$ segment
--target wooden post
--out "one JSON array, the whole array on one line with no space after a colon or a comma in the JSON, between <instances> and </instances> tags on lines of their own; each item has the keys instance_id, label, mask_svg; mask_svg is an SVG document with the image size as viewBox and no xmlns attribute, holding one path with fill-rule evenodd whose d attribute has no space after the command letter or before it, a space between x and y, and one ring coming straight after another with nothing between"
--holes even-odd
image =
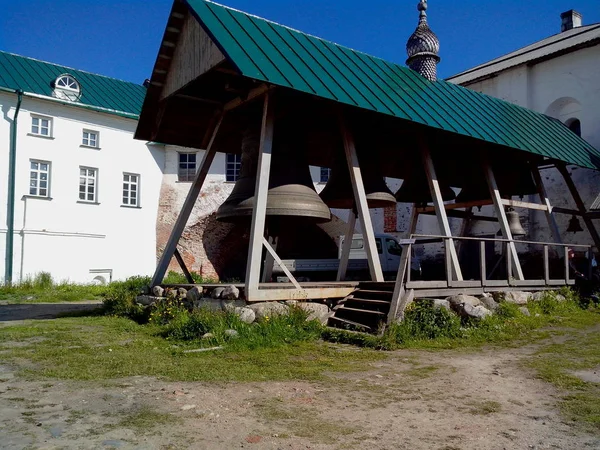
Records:
<instances>
[{"instance_id":1,"label":"wooden post","mask_svg":"<svg viewBox=\"0 0 600 450\"><path fill-rule=\"evenodd\" d=\"M214 143L223 119L222 115L215 124L209 143L205 151L202 162L189 191L179 215L171 233L152 279L152 286L160 284L164 278L167 269L177 247L177 246L202 187L214 158L216 151L214 147Z\"/></svg>"},{"instance_id":2,"label":"wooden post","mask_svg":"<svg viewBox=\"0 0 600 450\"><path fill-rule=\"evenodd\" d=\"M600 236L593 223L592 219L587 216L587 211L584 203L571 177L565 164L557 164L556 166L563 177L572 196L576 204L578 209L582 216L588 230L594 242L596 247L600 248Z\"/></svg>"},{"instance_id":3,"label":"wooden post","mask_svg":"<svg viewBox=\"0 0 600 450\"><path fill-rule=\"evenodd\" d=\"M184 261L180 253L177 248L176 248L174 252L174 255L183 272L185 277L189 284L195 284L195 282Z\"/></svg>"},{"instance_id":4,"label":"wooden post","mask_svg":"<svg viewBox=\"0 0 600 450\"><path fill-rule=\"evenodd\" d=\"M506 214L494 175L488 160L484 158L483 163L483 167L494 205L502 233L504 238L510 241L508 244L508 250L507 254L510 253L510 259L512 263L513 271L518 281L519 280L524 280L524 278L513 237L508 223Z\"/></svg>"},{"instance_id":5,"label":"wooden post","mask_svg":"<svg viewBox=\"0 0 600 450\"><path fill-rule=\"evenodd\" d=\"M480 241L480 270L482 287L486 286L487 275L486 258L486 242L484 241Z\"/></svg>"},{"instance_id":6,"label":"wooden post","mask_svg":"<svg viewBox=\"0 0 600 450\"><path fill-rule=\"evenodd\" d=\"M303 289L302 288L295 278L287 268L271 246L269 242L263 237L262 241L267 251L271 256L277 263L281 268L289 279L292 284L299 290Z\"/></svg>"},{"instance_id":7,"label":"wooden post","mask_svg":"<svg viewBox=\"0 0 600 450\"><path fill-rule=\"evenodd\" d=\"M554 243L562 243L562 238L559 230L557 224L555 217L553 213L552 207L547 194L539 168L534 164L532 164L531 167L534 180L537 187L538 192L541 203L547 207L547 211L545 211L546 218L550 229L554 238Z\"/></svg>"},{"instance_id":8,"label":"wooden post","mask_svg":"<svg viewBox=\"0 0 600 450\"><path fill-rule=\"evenodd\" d=\"M346 158L350 174L354 195L356 205L363 232L363 238L365 243L370 272L372 280L378 282L383 282L384 279L378 252L376 246L375 237L363 182L353 137L347 127L343 117L343 112L340 111L339 115L340 127L343 139Z\"/></svg>"},{"instance_id":9,"label":"wooden post","mask_svg":"<svg viewBox=\"0 0 600 450\"><path fill-rule=\"evenodd\" d=\"M346 276L347 269L352 242L355 229L356 219L357 215L355 209L352 209L349 214L348 228L345 235L343 244L341 257L340 259L336 281L343 281Z\"/></svg>"},{"instance_id":10,"label":"wooden post","mask_svg":"<svg viewBox=\"0 0 600 450\"><path fill-rule=\"evenodd\" d=\"M450 259L454 278L459 281L463 281L463 278L450 228L439 184L429 149L426 144L422 141L421 146L422 157L431 194L434 204L434 206L440 229L440 234L447 237L449 237L443 241Z\"/></svg>"},{"instance_id":11,"label":"wooden post","mask_svg":"<svg viewBox=\"0 0 600 450\"><path fill-rule=\"evenodd\" d=\"M261 281L264 283L270 281L273 271L273 266L275 260L270 252L267 252L264 263L263 273ZM270 245L272 245L273 250L276 251L278 242L278 237L269 237L268 241Z\"/></svg>"},{"instance_id":12,"label":"wooden post","mask_svg":"<svg viewBox=\"0 0 600 450\"><path fill-rule=\"evenodd\" d=\"M546 285L550 285L550 277L549 256L549 249L548 245L544 245L543 249L544 267L544 280Z\"/></svg>"},{"instance_id":13,"label":"wooden post","mask_svg":"<svg viewBox=\"0 0 600 450\"><path fill-rule=\"evenodd\" d=\"M274 122L274 110L273 105L269 101L272 94L267 91L264 98L263 114L256 181L254 196L254 206L252 214L252 220L248 255L247 260L245 287L246 298L249 299L253 291L258 289L259 285L263 243L266 220L266 214L267 200L270 172Z\"/></svg>"},{"instance_id":14,"label":"wooden post","mask_svg":"<svg viewBox=\"0 0 600 450\"><path fill-rule=\"evenodd\" d=\"M404 281L407 270L411 270L409 266L411 250L411 245L405 245L402 251L400 263L396 278L396 280L389 311L387 323L389 325L393 323L399 311L402 307L401 303L405 296L406 292Z\"/></svg>"}]
</instances>

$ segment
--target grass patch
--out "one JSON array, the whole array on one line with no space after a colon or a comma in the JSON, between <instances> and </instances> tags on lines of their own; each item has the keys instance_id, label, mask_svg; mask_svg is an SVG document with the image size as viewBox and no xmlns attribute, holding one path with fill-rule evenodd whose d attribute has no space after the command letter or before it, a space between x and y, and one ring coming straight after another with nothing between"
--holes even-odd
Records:
<instances>
[{"instance_id":1,"label":"grass patch","mask_svg":"<svg viewBox=\"0 0 600 450\"><path fill-rule=\"evenodd\" d=\"M250 352L245 345L227 346L223 351L206 353L184 353L185 350L198 348L201 342L195 341L190 342L167 340L162 337L163 328L153 325L140 325L126 318L110 317L84 317L37 321L33 324L8 327L0 335L0 349L8 351L2 356L9 360L27 360L32 362L32 368L24 369L23 375L32 378L52 378L82 380L105 380L134 376L154 376L163 379L181 381L254 381L285 380L322 380L328 372L349 372L367 369L370 362L387 358L385 354L367 349L357 349L351 352L321 341L285 342L285 338L274 346L266 347L256 347ZM46 340L26 347L15 347L3 346L4 342L24 342L35 336L44 336Z\"/></svg>"},{"instance_id":2,"label":"grass patch","mask_svg":"<svg viewBox=\"0 0 600 450\"><path fill-rule=\"evenodd\" d=\"M171 414L158 412L146 406L142 406L142 407L126 415L114 427L131 429L139 433L146 433L154 428L161 426L173 425L181 421L179 418Z\"/></svg>"},{"instance_id":3,"label":"grass patch","mask_svg":"<svg viewBox=\"0 0 600 450\"><path fill-rule=\"evenodd\" d=\"M73 302L85 300L100 300L107 290L107 286L76 284L65 281L58 283L54 281L49 273L43 272L38 274L34 278L29 278L18 284L0 286L0 301L6 301L9 303L46 303Z\"/></svg>"},{"instance_id":4,"label":"grass patch","mask_svg":"<svg viewBox=\"0 0 600 450\"><path fill-rule=\"evenodd\" d=\"M473 415L488 415L500 412L502 408L500 403L493 401L484 401L471 404L471 409L469 409L469 413Z\"/></svg>"},{"instance_id":5,"label":"grass patch","mask_svg":"<svg viewBox=\"0 0 600 450\"><path fill-rule=\"evenodd\" d=\"M544 380L551 383L564 392L559 404L560 408L567 420L575 424L579 424L596 432L600 432L600 384L584 381L573 373L580 371L600 367L600 325L586 330L573 330L566 342L547 346L538 352L536 356L527 362L528 366L536 369L539 377Z\"/></svg>"}]
</instances>

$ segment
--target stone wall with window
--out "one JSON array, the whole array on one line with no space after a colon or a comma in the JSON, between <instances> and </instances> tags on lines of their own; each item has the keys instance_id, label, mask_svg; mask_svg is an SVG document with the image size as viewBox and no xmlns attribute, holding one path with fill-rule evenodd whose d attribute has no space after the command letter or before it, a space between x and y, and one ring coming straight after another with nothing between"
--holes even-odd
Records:
<instances>
[{"instance_id":1,"label":"stone wall with window","mask_svg":"<svg viewBox=\"0 0 600 450\"><path fill-rule=\"evenodd\" d=\"M14 280L18 281L42 271L50 272L55 279L90 282L100 274L106 279L121 279L134 275L152 275L156 262L156 221L164 158L163 148L132 139L137 121L65 105L53 101L24 97L18 121L15 210ZM16 95L0 92L0 105L4 113L0 118L0 177L4 184L0 191L0 278L4 275L5 254L8 163L10 127L16 104Z\"/></svg>"}]
</instances>

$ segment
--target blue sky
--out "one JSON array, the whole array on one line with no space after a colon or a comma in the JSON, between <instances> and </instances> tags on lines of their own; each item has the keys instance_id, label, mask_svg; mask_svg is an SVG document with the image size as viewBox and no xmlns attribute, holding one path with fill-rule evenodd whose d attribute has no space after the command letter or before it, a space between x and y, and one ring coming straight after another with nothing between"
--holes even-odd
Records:
<instances>
[{"instance_id":1,"label":"blue sky","mask_svg":"<svg viewBox=\"0 0 600 450\"><path fill-rule=\"evenodd\" d=\"M0 49L72 67L139 83L150 76L171 5L173 0L45 0L0 0ZM439 67L439 76L446 77L531 43L560 31L560 13L573 8L583 13L584 24L600 23L600 9L596 0L429 0L429 23L440 39L442 61ZM314 35L399 63L406 61L405 43L417 24L416 0L221 0L226 5L264 17Z\"/></svg>"}]
</instances>

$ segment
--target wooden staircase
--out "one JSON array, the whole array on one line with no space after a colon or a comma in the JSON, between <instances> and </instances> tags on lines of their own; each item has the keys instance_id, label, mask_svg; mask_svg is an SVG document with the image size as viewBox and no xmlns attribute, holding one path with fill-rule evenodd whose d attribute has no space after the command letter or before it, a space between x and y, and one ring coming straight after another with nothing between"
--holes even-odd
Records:
<instances>
[{"instance_id":1,"label":"wooden staircase","mask_svg":"<svg viewBox=\"0 0 600 450\"><path fill-rule=\"evenodd\" d=\"M363 282L358 285L357 289L341 301L338 304L334 309L334 314L329 320L328 325L333 327L356 331L375 333L380 329L381 325L386 323L391 303L395 282Z\"/></svg>"}]
</instances>

